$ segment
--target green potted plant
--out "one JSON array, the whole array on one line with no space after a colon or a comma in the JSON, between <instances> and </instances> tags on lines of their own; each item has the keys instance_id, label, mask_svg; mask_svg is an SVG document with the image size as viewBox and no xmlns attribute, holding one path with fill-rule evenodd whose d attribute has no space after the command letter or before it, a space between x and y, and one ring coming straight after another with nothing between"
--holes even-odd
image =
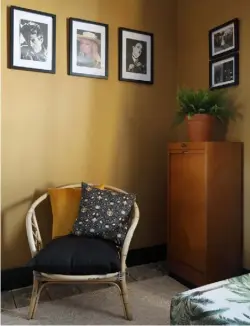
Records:
<instances>
[{"instance_id":1,"label":"green potted plant","mask_svg":"<svg viewBox=\"0 0 250 326\"><path fill-rule=\"evenodd\" d=\"M188 133L190 141L212 141L212 136L214 123L216 119L220 120L222 122L226 122L230 119L234 119L234 114L230 107L229 102L229 98L227 94L224 90L215 90L203 89L195 90L186 88L178 89L177 96L178 106L175 123L179 124L185 120L186 120L188 128Z\"/></svg>"}]
</instances>

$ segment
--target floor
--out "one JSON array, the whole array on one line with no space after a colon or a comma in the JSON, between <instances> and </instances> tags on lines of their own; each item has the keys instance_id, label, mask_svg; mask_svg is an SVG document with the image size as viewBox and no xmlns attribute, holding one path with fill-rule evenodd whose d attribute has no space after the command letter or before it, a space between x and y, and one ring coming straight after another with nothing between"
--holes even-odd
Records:
<instances>
[{"instance_id":1,"label":"floor","mask_svg":"<svg viewBox=\"0 0 250 326\"><path fill-rule=\"evenodd\" d=\"M47 289L43 291L41 295L40 302L44 302L51 301L68 297L86 292L90 292L96 290L97 286L98 285L51 285ZM128 282L134 282L148 279L165 275L167 275L167 266L165 261L149 264L145 265L135 266L128 268ZM31 286L23 288L10 291L2 292L1 295L1 310L13 310L19 308L26 307L29 305L32 288ZM108 286L106 285L99 285L99 288Z\"/></svg>"},{"instance_id":2,"label":"floor","mask_svg":"<svg viewBox=\"0 0 250 326\"><path fill-rule=\"evenodd\" d=\"M51 285L44 291L35 316L33 320L27 320L28 307L31 294L31 287L24 288L2 293L1 325L106 325L170 325L170 312L171 300L175 294L188 290L185 286L168 276L167 266L164 262L160 262L151 264L135 266L128 269L129 302L133 316L133 320L129 321L124 318L123 307L119 293L116 287L111 285L80 285L76 286L64 285Z\"/></svg>"}]
</instances>

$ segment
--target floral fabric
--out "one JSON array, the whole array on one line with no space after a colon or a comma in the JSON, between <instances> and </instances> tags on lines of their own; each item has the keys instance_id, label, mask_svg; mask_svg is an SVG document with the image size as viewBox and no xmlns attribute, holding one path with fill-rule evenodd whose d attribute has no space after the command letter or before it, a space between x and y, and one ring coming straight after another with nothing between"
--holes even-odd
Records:
<instances>
[{"instance_id":1,"label":"floral fabric","mask_svg":"<svg viewBox=\"0 0 250 326\"><path fill-rule=\"evenodd\" d=\"M171 325L250 325L250 274L244 274L244 275L208 285L181 293L173 297L171 301L171 309L170 311Z\"/></svg>"}]
</instances>

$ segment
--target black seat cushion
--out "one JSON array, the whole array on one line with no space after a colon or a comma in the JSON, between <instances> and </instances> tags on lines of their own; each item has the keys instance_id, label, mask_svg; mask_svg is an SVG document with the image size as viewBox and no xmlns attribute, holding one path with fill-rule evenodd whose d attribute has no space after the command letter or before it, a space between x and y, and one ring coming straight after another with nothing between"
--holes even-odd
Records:
<instances>
[{"instance_id":1,"label":"black seat cushion","mask_svg":"<svg viewBox=\"0 0 250 326\"><path fill-rule=\"evenodd\" d=\"M120 271L120 260L117 247L110 241L104 240L102 239L88 238L82 236L69 235L54 239L46 246L34 257L29 261L28 266L34 270L40 272L55 274L74 275L86 275L99 274L97 275L112 273Z\"/></svg>"}]
</instances>

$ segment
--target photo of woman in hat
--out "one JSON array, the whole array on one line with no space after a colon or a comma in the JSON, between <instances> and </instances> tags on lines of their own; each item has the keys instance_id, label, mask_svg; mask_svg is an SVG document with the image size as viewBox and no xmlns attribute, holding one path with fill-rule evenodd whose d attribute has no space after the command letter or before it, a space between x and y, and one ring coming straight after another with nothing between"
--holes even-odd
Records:
<instances>
[{"instance_id":1,"label":"photo of woman in hat","mask_svg":"<svg viewBox=\"0 0 250 326\"><path fill-rule=\"evenodd\" d=\"M77 66L92 68L96 68L100 69L101 67L100 45L100 34L98 33L91 32L87 31L77 30L77 47L78 51L77 56Z\"/></svg>"}]
</instances>

